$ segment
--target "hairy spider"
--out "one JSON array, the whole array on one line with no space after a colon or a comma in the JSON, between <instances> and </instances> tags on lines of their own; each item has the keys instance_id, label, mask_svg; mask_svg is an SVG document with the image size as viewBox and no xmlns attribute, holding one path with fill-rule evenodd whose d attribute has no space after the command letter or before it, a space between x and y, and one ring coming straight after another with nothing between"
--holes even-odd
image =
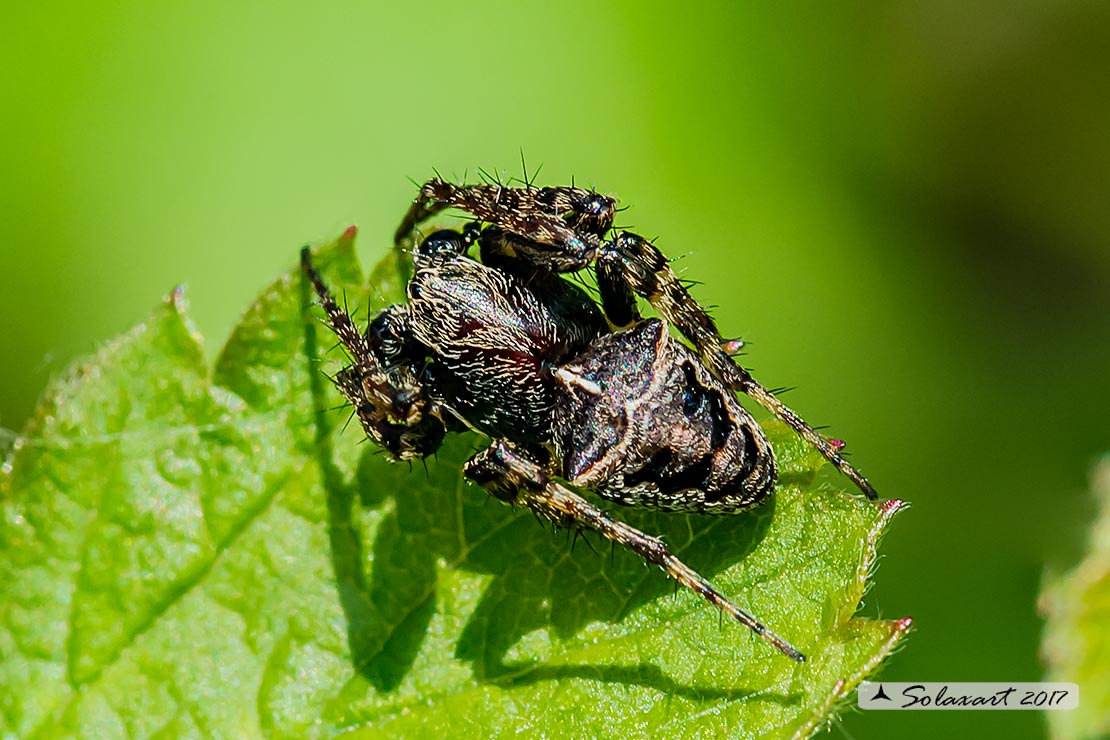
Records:
<instances>
[{"instance_id":1,"label":"hairy spider","mask_svg":"<svg viewBox=\"0 0 1110 740\"><path fill-rule=\"evenodd\" d=\"M406 244L419 223L448 207L463 210L479 220L459 230L438 230L413 250L414 273L407 285L408 303L386 307L360 332L313 268L307 248L301 260L332 328L353 361L335 377L340 391L349 399L367 435L397 460L420 459L438 450L448 432L472 429L491 437L492 444L466 462L465 475L504 502L524 506L560 526L592 529L656 565L796 661L804 655L729 600L668 550L663 542L611 517L561 481L622 504L705 514L732 514L755 506L774 490L776 470L774 453L761 427L737 400L734 391L746 393L792 427L873 499L876 492L839 454L842 442L825 439L736 364L712 319L677 279L663 254L649 240L625 231L609 237L617 201L577 187L508 187L497 184L458 186L437 178L424 183L396 234L396 244ZM595 265L601 305L559 275ZM637 295L654 306L663 319L640 317ZM693 348L672 337L667 323L677 327ZM467 253L477 243L480 262Z\"/></svg>"}]
</instances>

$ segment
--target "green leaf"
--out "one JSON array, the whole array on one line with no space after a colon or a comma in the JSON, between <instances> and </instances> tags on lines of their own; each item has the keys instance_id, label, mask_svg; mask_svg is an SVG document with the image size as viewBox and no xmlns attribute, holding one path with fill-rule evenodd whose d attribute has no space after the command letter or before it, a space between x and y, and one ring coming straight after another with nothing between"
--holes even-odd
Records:
<instances>
[{"instance_id":1,"label":"green leaf","mask_svg":"<svg viewBox=\"0 0 1110 740\"><path fill-rule=\"evenodd\" d=\"M741 517L708 517L621 510L630 524L665 537L676 553L810 657L796 665L686 591L677 592L660 572L587 536L577 543L463 483L459 467L482 441L471 435L452 438L425 470L391 463L363 440L356 423L345 431L337 394L321 373L341 366L298 271L272 284L243 317L210 374L178 291L151 318L51 384L0 475L0 733L6 737L485 737L523 733L559 737L805 737L816 731L908 630L909 622L856 619L881 532L901 503L872 504L840 489L842 482L819 471L824 461L780 424L767 425L780 459L781 482L773 502ZM328 283L357 303L367 294L352 250L353 229L315 257ZM371 278L373 305L397 300L400 284L392 257Z\"/></svg>"},{"instance_id":2,"label":"green leaf","mask_svg":"<svg viewBox=\"0 0 1110 740\"><path fill-rule=\"evenodd\" d=\"M1059 740L1082 740L1107 737L1110 733L1110 456L1106 456L1095 470L1092 486L1099 513L1091 532L1089 550L1082 562L1065 575L1049 575L1040 605L1047 621L1042 652L1048 667L1046 680L1078 683L1080 690L1080 704L1077 710L1046 712L1052 738Z\"/></svg>"}]
</instances>

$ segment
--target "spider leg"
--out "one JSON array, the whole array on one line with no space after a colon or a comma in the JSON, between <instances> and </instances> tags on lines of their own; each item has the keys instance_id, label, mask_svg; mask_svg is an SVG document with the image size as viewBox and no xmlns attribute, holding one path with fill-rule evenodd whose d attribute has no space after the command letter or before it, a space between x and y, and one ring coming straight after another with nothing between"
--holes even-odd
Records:
<instances>
[{"instance_id":1,"label":"spider leg","mask_svg":"<svg viewBox=\"0 0 1110 740\"><path fill-rule=\"evenodd\" d=\"M566 272L580 269L592 261L602 235L611 227L616 201L591 190L571 187L511 187L498 183L459 186L434 177L423 185L395 233L395 245L404 244L419 224L447 208L457 208L494 227L494 231L483 242L484 251L522 259L556 272Z\"/></svg>"},{"instance_id":2,"label":"spider leg","mask_svg":"<svg viewBox=\"0 0 1110 740\"><path fill-rule=\"evenodd\" d=\"M560 224L557 231L544 226L530 230L531 237L521 236L518 232L508 230L496 225L487 226L482 232L480 239L482 262L489 265L502 263L507 260L518 261L556 273L574 272L588 266L595 258L599 241L596 235L586 234L581 237L571 230ZM569 232L569 236L564 235L562 231Z\"/></svg>"},{"instance_id":3,"label":"spider leg","mask_svg":"<svg viewBox=\"0 0 1110 740\"><path fill-rule=\"evenodd\" d=\"M792 428L856 485L870 499L878 499L878 494L864 476L840 455L843 444L828 440L754 379L746 370L734 361L714 321L689 293L673 272L666 257L650 241L632 233L622 232L614 240L603 242L598 252L597 271L604 309L615 325L627 317L636 318L635 307L629 312L629 290L645 299L689 340L714 374L736 390L746 394Z\"/></svg>"},{"instance_id":4,"label":"spider leg","mask_svg":"<svg viewBox=\"0 0 1110 740\"><path fill-rule=\"evenodd\" d=\"M642 317L636 302L636 298L629 280L625 279L622 260L605 257L597 260L595 264L595 270L602 306L607 318L615 327L622 328L639 322Z\"/></svg>"},{"instance_id":5,"label":"spider leg","mask_svg":"<svg viewBox=\"0 0 1110 740\"><path fill-rule=\"evenodd\" d=\"M364 335L355 328L349 313L338 305L336 300L313 266L310 249L306 247L301 250L301 267L311 283L317 295L319 303L324 310L328 325L355 362L366 360L374 361L373 355Z\"/></svg>"},{"instance_id":6,"label":"spider leg","mask_svg":"<svg viewBox=\"0 0 1110 740\"><path fill-rule=\"evenodd\" d=\"M466 464L465 473L467 477L483 486L494 496L504 501L525 506L559 526L594 530L615 543L625 546L645 560L658 566L675 581L699 594L709 602L745 626L789 658L799 662L805 661L804 655L714 588L707 580L677 558L660 539L646 534L612 517L565 486L549 478L543 467L527 457L513 443L502 439L476 455Z\"/></svg>"}]
</instances>

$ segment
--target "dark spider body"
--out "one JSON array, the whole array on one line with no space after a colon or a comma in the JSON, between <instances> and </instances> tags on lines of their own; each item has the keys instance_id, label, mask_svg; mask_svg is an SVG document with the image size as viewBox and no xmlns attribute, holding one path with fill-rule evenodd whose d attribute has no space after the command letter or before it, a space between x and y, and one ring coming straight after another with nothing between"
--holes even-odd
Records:
<instances>
[{"instance_id":1,"label":"dark spider body","mask_svg":"<svg viewBox=\"0 0 1110 740\"><path fill-rule=\"evenodd\" d=\"M313 269L306 249L301 258L331 325L353 360L336 378L369 437L398 459L418 459L436 452L448 431L477 430L495 441L466 464L466 476L503 501L526 506L561 526L592 529L629 548L748 627L791 658L803 661L802 654L739 608L671 554L662 542L609 516L555 478L619 503L675 511L730 515L755 505L770 495L775 483L775 456L762 429L737 400L734 391L746 392L798 431L870 495L874 493L865 479L839 456L840 444L825 439L759 385L732 359L712 320L679 283L661 252L643 238L624 232L608 240L616 201L581 188L510 188L497 185L456 186L436 178L425 184L398 231L397 243L405 243L420 222L449 206L461 209L484 221L430 235L413 251L414 273L407 286L408 303L387 307L360 333ZM581 269L595 264L602 305L557 274ZM641 319L635 296L647 299L664 319ZM693 343L693 349L671 337L668 321ZM477 244L481 262L467 253Z\"/></svg>"},{"instance_id":2,"label":"dark spider body","mask_svg":"<svg viewBox=\"0 0 1110 740\"><path fill-rule=\"evenodd\" d=\"M515 270L511 262L494 268L473 260L465 253L477 232L440 231L427 238L416 251L407 307L393 307L388 315L412 337L405 350L382 361L425 367L426 385L438 395L433 403L491 438L507 438L557 459L559 477L621 503L671 510L729 513L759 502L773 486L774 459L761 429L731 394L723 391L689 349L672 339L663 322L653 319L612 334L600 310L583 290L551 273Z\"/></svg>"}]
</instances>

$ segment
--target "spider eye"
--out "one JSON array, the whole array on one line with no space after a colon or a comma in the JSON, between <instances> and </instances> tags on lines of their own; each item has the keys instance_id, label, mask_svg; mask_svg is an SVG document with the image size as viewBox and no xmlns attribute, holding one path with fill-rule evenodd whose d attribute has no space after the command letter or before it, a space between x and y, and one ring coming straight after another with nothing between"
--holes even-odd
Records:
<instances>
[{"instance_id":1,"label":"spider eye","mask_svg":"<svg viewBox=\"0 0 1110 740\"><path fill-rule=\"evenodd\" d=\"M463 243L468 247L473 244L476 243L480 236L481 231L479 222L472 222L465 225L462 231Z\"/></svg>"},{"instance_id":2,"label":"spider eye","mask_svg":"<svg viewBox=\"0 0 1110 740\"><path fill-rule=\"evenodd\" d=\"M381 314L373 319L368 325L366 333L367 338L374 340L383 345L398 341L400 337L392 323L385 314Z\"/></svg>"},{"instance_id":3,"label":"spider eye","mask_svg":"<svg viewBox=\"0 0 1110 740\"><path fill-rule=\"evenodd\" d=\"M469 244L464 235L452 230L442 230L434 233L425 239L418 249L419 256L427 258L452 258L464 254Z\"/></svg>"}]
</instances>

